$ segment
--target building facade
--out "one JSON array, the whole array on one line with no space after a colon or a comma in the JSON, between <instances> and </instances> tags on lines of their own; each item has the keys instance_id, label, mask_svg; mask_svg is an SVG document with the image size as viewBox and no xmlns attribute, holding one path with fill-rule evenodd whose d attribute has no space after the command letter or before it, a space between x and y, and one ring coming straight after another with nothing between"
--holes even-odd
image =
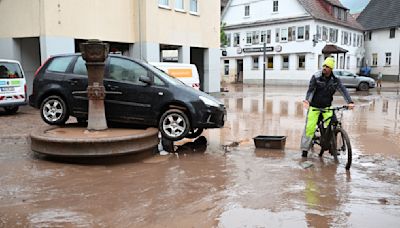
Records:
<instances>
[{"instance_id":1,"label":"building facade","mask_svg":"<svg viewBox=\"0 0 400 228\"><path fill-rule=\"evenodd\" d=\"M371 75L377 75L380 71L383 75L383 80L394 81L400 81L400 18L399 14L400 10L400 1L396 0L371 0L367 6L358 17L357 20L365 29L365 64L371 67Z\"/></svg>"},{"instance_id":2,"label":"building facade","mask_svg":"<svg viewBox=\"0 0 400 228\"><path fill-rule=\"evenodd\" d=\"M212 0L120 0L116 1L110 0L95 1L91 0L29 0L1 0L0 5L0 12L3 18L10 18L10 20L0 20L0 58L15 59L21 62L27 75L28 86L30 90L34 72L50 55L79 52L79 44L89 39L98 39L110 44L110 51L116 53L153 62L159 62L173 57L174 61L196 64L199 71L202 89L207 92L216 92L220 90L220 69L219 62L220 56L219 41L220 19L220 2ZM175 51L176 57L170 56L171 50ZM19 16L14 16L17 11Z\"/></svg>"},{"instance_id":3,"label":"building facade","mask_svg":"<svg viewBox=\"0 0 400 228\"><path fill-rule=\"evenodd\" d=\"M221 69L222 80L231 82L260 83L263 79L263 65L265 60L265 76L269 83L290 84L307 83L313 74L321 68L323 60L328 56L333 56L336 60L337 68L346 69L353 72L357 71L364 55L362 26L356 22L345 7L337 0L230 0L222 14L222 21L225 25L224 30L228 42L222 46ZM266 44L266 56L264 61L263 45Z\"/></svg>"}]
</instances>

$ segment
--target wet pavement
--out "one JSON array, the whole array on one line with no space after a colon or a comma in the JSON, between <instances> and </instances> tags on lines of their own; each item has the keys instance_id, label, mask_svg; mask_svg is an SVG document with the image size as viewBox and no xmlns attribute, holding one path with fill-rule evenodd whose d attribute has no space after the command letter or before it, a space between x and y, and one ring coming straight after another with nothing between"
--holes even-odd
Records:
<instances>
[{"instance_id":1,"label":"wet pavement","mask_svg":"<svg viewBox=\"0 0 400 228\"><path fill-rule=\"evenodd\" d=\"M336 165L330 156L326 156L320 159L316 153L309 154L307 161L301 159L299 146L306 113L301 104L307 88L303 87L267 87L264 94L262 87L250 86L229 86L229 93L214 94L226 104L228 111L227 121L223 129L207 129L202 135L208 140L205 146L203 137L196 142L184 141L178 143L177 152L166 156L154 155L139 158L135 155L92 161L82 160L51 160L34 155L30 150L28 135L35 128L45 126L37 110L24 106L17 115L8 116L0 112L0 227L251 227L398 227L400 223L400 100L398 85L385 86L380 90L374 89L368 92L349 91L357 106L354 111L344 111L343 124L351 139L354 157L350 171L346 171L342 164ZM285 150L256 149L253 140L256 135L287 136ZM340 95L335 97L335 104L341 105L344 101Z\"/></svg>"}]
</instances>

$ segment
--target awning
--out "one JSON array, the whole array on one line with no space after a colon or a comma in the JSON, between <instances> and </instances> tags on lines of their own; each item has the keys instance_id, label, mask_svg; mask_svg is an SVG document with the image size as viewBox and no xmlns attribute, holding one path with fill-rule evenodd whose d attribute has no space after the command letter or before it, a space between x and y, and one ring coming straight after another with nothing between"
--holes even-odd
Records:
<instances>
[{"instance_id":1,"label":"awning","mask_svg":"<svg viewBox=\"0 0 400 228\"><path fill-rule=\"evenodd\" d=\"M322 49L322 53L325 54L333 54L342 53L346 53L349 51L347 50L342 48L335 45L324 45L326 46Z\"/></svg>"}]
</instances>

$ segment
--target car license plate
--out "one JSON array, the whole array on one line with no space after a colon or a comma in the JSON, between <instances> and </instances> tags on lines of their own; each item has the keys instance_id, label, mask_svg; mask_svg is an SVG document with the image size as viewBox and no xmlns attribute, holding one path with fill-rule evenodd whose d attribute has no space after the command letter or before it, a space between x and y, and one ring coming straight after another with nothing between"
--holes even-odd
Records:
<instances>
[{"instance_id":1,"label":"car license plate","mask_svg":"<svg viewBox=\"0 0 400 228\"><path fill-rule=\"evenodd\" d=\"M0 87L0 91L9 92L14 91L14 87L2 87L1 89Z\"/></svg>"}]
</instances>

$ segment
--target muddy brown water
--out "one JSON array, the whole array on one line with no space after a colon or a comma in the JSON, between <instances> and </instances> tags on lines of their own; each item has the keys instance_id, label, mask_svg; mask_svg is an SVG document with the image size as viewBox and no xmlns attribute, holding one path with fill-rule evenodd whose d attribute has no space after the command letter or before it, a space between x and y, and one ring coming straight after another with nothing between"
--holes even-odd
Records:
<instances>
[{"instance_id":1,"label":"muddy brown water","mask_svg":"<svg viewBox=\"0 0 400 228\"><path fill-rule=\"evenodd\" d=\"M207 145L196 146L188 140L177 143L179 152L163 156L156 154L139 158L135 155L100 160L96 162L46 159L35 155L30 151L28 135L35 127L45 126L36 110L24 106L17 115L8 116L0 112L0 227L311 227L398 227L400 223L400 98L397 86L363 93L351 90L351 94L357 105L356 110L344 112L343 123L350 136L354 154L353 165L348 173L341 164L336 165L328 155L321 159L312 152L306 162L300 158L299 144L306 112L302 107L301 101L306 91L306 87L267 87L264 94L261 87L251 86L229 86L230 92L214 94L226 104L229 116L223 129L207 129L203 134L207 139ZM284 150L256 149L252 138L258 135L282 135L287 137ZM335 104L343 104L343 99L336 95ZM311 166L305 169L304 161Z\"/></svg>"}]
</instances>

